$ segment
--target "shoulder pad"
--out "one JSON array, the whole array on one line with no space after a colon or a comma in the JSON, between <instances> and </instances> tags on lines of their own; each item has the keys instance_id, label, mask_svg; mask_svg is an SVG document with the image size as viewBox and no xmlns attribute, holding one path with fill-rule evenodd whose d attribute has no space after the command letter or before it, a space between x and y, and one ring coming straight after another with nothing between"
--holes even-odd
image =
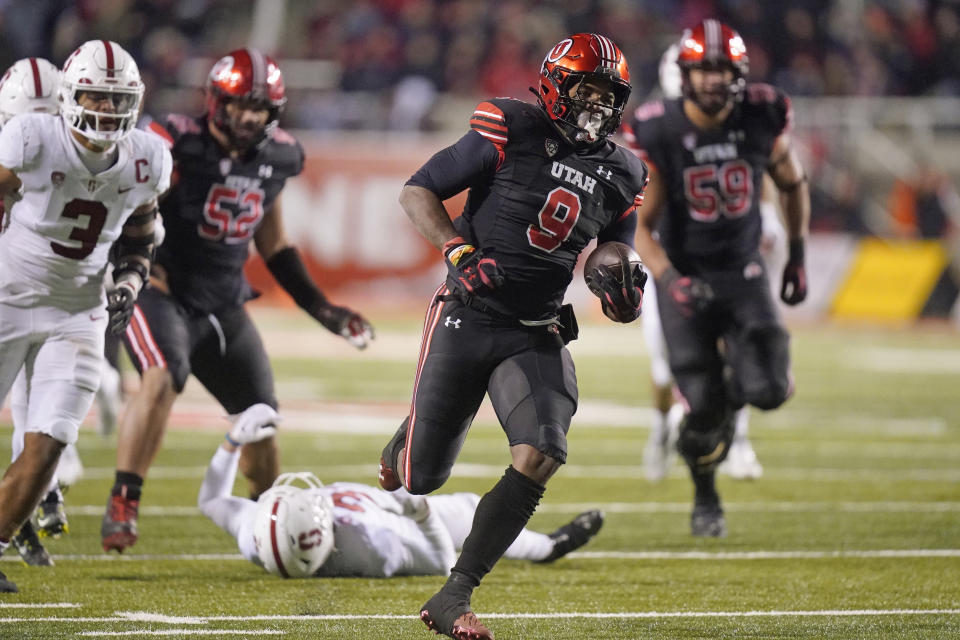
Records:
<instances>
[{"instance_id":1,"label":"shoulder pad","mask_svg":"<svg viewBox=\"0 0 960 640\"><path fill-rule=\"evenodd\" d=\"M618 165L623 167L625 174L622 181L618 182L619 189L627 202L633 201L635 207L642 204L642 197L649 178L649 170L643 160L628 149L616 144L616 152L620 158Z\"/></svg>"},{"instance_id":2,"label":"shoulder pad","mask_svg":"<svg viewBox=\"0 0 960 640\"><path fill-rule=\"evenodd\" d=\"M165 127L175 143L181 136L188 135L199 135L203 132L199 122L194 118L180 114L173 113L167 115Z\"/></svg>"},{"instance_id":3,"label":"shoulder pad","mask_svg":"<svg viewBox=\"0 0 960 640\"><path fill-rule=\"evenodd\" d=\"M301 144L290 134L278 128L274 130L273 134L267 144L261 147L258 154L258 161L270 164L275 167L274 177L286 178L300 174L303 170L305 159L305 153Z\"/></svg>"},{"instance_id":4,"label":"shoulder pad","mask_svg":"<svg viewBox=\"0 0 960 640\"><path fill-rule=\"evenodd\" d=\"M144 128L144 130L160 137L164 142L168 148L172 148L175 141L173 137L165 127L155 120L150 119Z\"/></svg>"},{"instance_id":5,"label":"shoulder pad","mask_svg":"<svg viewBox=\"0 0 960 640\"><path fill-rule=\"evenodd\" d=\"M641 105L634 111L633 118L633 122L640 122L664 115L665 111L663 100L655 100Z\"/></svg>"},{"instance_id":6,"label":"shoulder pad","mask_svg":"<svg viewBox=\"0 0 960 640\"><path fill-rule=\"evenodd\" d=\"M473 129L500 147L505 146L509 140L514 138L513 134L523 135L523 132L541 121L539 117L539 108L526 102L510 98L497 98L481 102L474 111L471 117L470 124Z\"/></svg>"},{"instance_id":7,"label":"shoulder pad","mask_svg":"<svg viewBox=\"0 0 960 640\"><path fill-rule=\"evenodd\" d=\"M478 104L473 113L470 120L470 128L489 140L500 149L508 143L508 130L506 116L503 110L495 102L501 101L485 101Z\"/></svg>"},{"instance_id":8,"label":"shoulder pad","mask_svg":"<svg viewBox=\"0 0 960 640\"><path fill-rule=\"evenodd\" d=\"M746 86L744 98L745 107L759 114L763 114L768 120L772 129L778 134L789 128L792 124L792 108L789 97L781 90L771 85L763 83L751 83Z\"/></svg>"},{"instance_id":9,"label":"shoulder pad","mask_svg":"<svg viewBox=\"0 0 960 640\"><path fill-rule=\"evenodd\" d=\"M666 114L666 107L663 100L655 100L641 105L635 110L629 122L624 124L622 130L624 139L632 150L639 153L645 159L645 151L655 144L665 124L660 120Z\"/></svg>"},{"instance_id":10,"label":"shoulder pad","mask_svg":"<svg viewBox=\"0 0 960 640\"><path fill-rule=\"evenodd\" d=\"M28 167L34 164L42 152L43 146L42 134L43 128L51 126L47 119L54 118L59 120L59 116L44 114L28 114L18 119L21 123L21 131L23 147L23 163L24 167Z\"/></svg>"},{"instance_id":11,"label":"shoulder pad","mask_svg":"<svg viewBox=\"0 0 960 640\"><path fill-rule=\"evenodd\" d=\"M130 139L132 150L137 156L145 157L148 163L149 179L148 184L155 194L163 193L169 188L172 169L172 156L166 140L159 136L140 129L134 129L130 135Z\"/></svg>"},{"instance_id":12,"label":"shoulder pad","mask_svg":"<svg viewBox=\"0 0 960 640\"><path fill-rule=\"evenodd\" d=\"M271 136L273 141L279 144L294 145L298 144L298 140L282 128L277 127L273 131Z\"/></svg>"}]
</instances>

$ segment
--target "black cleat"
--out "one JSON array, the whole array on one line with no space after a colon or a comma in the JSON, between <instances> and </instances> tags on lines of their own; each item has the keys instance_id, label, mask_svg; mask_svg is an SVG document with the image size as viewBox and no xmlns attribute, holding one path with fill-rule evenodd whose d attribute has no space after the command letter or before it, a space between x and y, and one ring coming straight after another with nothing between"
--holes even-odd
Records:
<instances>
[{"instance_id":1,"label":"black cleat","mask_svg":"<svg viewBox=\"0 0 960 640\"><path fill-rule=\"evenodd\" d=\"M441 634L459 640L494 640L494 633L480 622L476 616L470 609L469 604L449 595L441 590L423 605L420 612L420 618L428 628L437 634Z\"/></svg>"},{"instance_id":2,"label":"black cleat","mask_svg":"<svg viewBox=\"0 0 960 640\"><path fill-rule=\"evenodd\" d=\"M34 566L52 566L54 562L42 544L31 522L28 519L20 528L13 538L13 542L22 559L27 565Z\"/></svg>"},{"instance_id":3,"label":"black cleat","mask_svg":"<svg viewBox=\"0 0 960 640\"><path fill-rule=\"evenodd\" d=\"M16 584L11 581L7 578L3 572L0 572L0 593L17 593L18 591Z\"/></svg>"},{"instance_id":4,"label":"black cleat","mask_svg":"<svg viewBox=\"0 0 960 640\"><path fill-rule=\"evenodd\" d=\"M379 461L378 480L381 487L387 491L395 491L401 488L402 484L396 473L382 456Z\"/></svg>"},{"instance_id":5,"label":"black cleat","mask_svg":"<svg viewBox=\"0 0 960 640\"><path fill-rule=\"evenodd\" d=\"M548 536L554 541L553 551L545 558L534 562L543 563L552 562L583 546L598 533L604 522L604 512L597 510L591 510L580 514L567 524L562 526Z\"/></svg>"},{"instance_id":6,"label":"black cleat","mask_svg":"<svg viewBox=\"0 0 960 640\"><path fill-rule=\"evenodd\" d=\"M378 480L381 487L387 491L395 491L403 486L398 470L394 467L406 441L409 418L405 418L398 429L384 448L379 461Z\"/></svg>"},{"instance_id":7,"label":"black cleat","mask_svg":"<svg viewBox=\"0 0 960 640\"><path fill-rule=\"evenodd\" d=\"M727 536L727 530L723 511L719 504L706 504L695 506L691 515L691 535L698 537L713 537L722 538Z\"/></svg>"}]
</instances>

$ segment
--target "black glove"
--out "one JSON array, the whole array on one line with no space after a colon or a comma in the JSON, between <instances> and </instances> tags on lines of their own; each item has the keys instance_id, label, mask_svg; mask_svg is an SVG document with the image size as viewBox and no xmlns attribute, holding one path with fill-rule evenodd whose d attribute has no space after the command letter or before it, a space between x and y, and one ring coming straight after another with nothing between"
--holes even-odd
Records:
<instances>
[{"instance_id":1,"label":"black glove","mask_svg":"<svg viewBox=\"0 0 960 640\"><path fill-rule=\"evenodd\" d=\"M664 272L661 278L662 284L660 288L669 296L682 315L688 318L707 310L713 302L715 295L710 285L699 278L690 276L683 276L672 266Z\"/></svg>"},{"instance_id":2,"label":"black glove","mask_svg":"<svg viewBox=\"0 0 960 640\"><path fill-rule=\"evenodd\" d=\"M489 257L484 257L483 251L466 242L462 237L458 236L444 244L443 252L450 272L456 278L467 293L473 294L484 289L493 290L502 286L504 279L504 273L494 259Z\"/></svg>"},{"instance_id":3,"label":"black glove","mask_svg":"<svg viewBox=\"0 0 960 640\"><path fill-rule=\"evenodd\" d=\"M589 275L588 285L591 291L600 298L603 312L607 317L616 322L627 323L634 321L640 316L642 304L644 287L647 279L647 274L639 264L631 264L626 256L622 256L623 263L619 269L613 269L607 265L598 265ZM630 278L621 278L622 273L628 273Z\"/></svg>"},{"instance_id":4,"label":"black glove","mask_svg":"<svg viewBox=\"0 0 960 640\"><path fill-rule=\"evenodd\" d=\"M788 260L783 272L780 296L784 303L792 306L801 303L807 296L807 281L804 260L804 239L795 239L790 241Z\"/></svg>"},{"instance_id":5,"label":"black glove","mask_svg":"<svg viewBox=\"0 0 960 640\"><path fill-rule=\"evenodd\" d=\"M331 304L326 304L312 314L327 330L345 338L350 344L358 349L364 349L374 337L374 330L368 321L359 314L345 307L336 306Z\"/></svg>"},{"instance_id":6,"label":"black glove","mask_svg":"<svg viewBox=\"0 0 960 640\"><path fill-rule=\"evenodd\" d=\"M106 309L109 315L108 324L108 330L111 335L123 335L132 317L137 295L130 283L122 282L107 293L107 302Z\"/></svg>"}]
</instances>

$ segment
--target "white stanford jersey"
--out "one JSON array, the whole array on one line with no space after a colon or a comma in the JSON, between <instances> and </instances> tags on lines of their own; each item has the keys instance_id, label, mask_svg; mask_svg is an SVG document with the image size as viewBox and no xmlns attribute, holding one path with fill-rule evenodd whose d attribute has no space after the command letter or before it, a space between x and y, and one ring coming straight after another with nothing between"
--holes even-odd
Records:
<instances>
[{"instance_id":1,"label":"white stanford jersey","mask_svg":"<svg viewBox=\"0 0 960 640\"><path fill-rule=\"evenodd\" d=\"M47 114L28 114L12 118L0 133L0 165L15 173L23 184L23 197L11 207L9 228L0 238L0 298L7 304L21 307L50 306L76 312L104 304L102 286L110 246L120 236L123 224L135 209L155 198L169 187L172 165L171 155L161 140L152 134L136 130L117 143L118 156L114 166L95 175L85 167L61 117Z\"/></svg>"},{"instance_id":2,"label":"white stanford jersey","mask_svg":"<svg viewBox=\"0 0 960 640\"><path fill-rule=\"evenodd\" d=\"M334 551L317 572L317 576L344 576L389 577L397 575L446 575L455 560L453 541L438 515L432 511L426 522L420 524L402 515L403 507L393 494L362 484L346 482L337 482L322 488L333 500L336 539Z\"/></svg>"}]
</instances>

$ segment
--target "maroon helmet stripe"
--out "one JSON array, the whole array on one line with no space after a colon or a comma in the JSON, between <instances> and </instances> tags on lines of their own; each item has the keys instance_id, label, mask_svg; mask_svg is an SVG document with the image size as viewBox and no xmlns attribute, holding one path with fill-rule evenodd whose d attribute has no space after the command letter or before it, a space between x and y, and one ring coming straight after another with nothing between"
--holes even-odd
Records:
<instances>
[{"instance_id":1,"label":"maroon helmet stripe","mask_svg":"<svg viewBox=\"0 0 960 640\"><path fill-rule=\"evenodd\" d=\"M713 60L721 59L722 32L721 25L717 20L711 19L704 20L705 58Z\"/></svg>"},{"instance_id":2,"label":"maroon helmet stripe","mask_svg":"<svg viewBox=\"0 0 960 640\"><path fill-rule=\"evenodd\" d=\"M106 56L107 78L114 78L115 59L111 43L107 40L101 40L105 48Z\"/></svg>"},{"instance_id":3,"label":"maroon helmet stripe","mask_svg":"<svg viewBox=\"0 0 960 640\"><path fill-rule=\"evenodd\" d=\"M252 90L255 94L259 89L263 91L264 96L268 95L266 83L267 78L266 69L266 61L264 56L258 49L252 48L248 48L247 50L250 57L253 74L252 83Z\"/></svg>"},{"instance_id":4,"label":"maroon helmet stripe","mask_svg":"<svg viewBox=\"0 0 960 640\"><path fill-rule=\"evenodd\" d=\"M33 77L35 94L34 98L41 98L43 95L42 81L38 64L35 58L31 57L29 60L31 66Z\"/></svg>"},{"instance_id":5,"label":"maroon helmet stripe","mask_svg":"<svg viewBox=\"0 0 960 640\"><path fill-rule=\"evenodd\" d=\"M285 568L280 554L277 536L277 515L280 502L280 497L276 498L271 512L270 535L270 541L275 562L279 572L284 578L288 578L289 576Z\"/></svg>"}]
</instances>

